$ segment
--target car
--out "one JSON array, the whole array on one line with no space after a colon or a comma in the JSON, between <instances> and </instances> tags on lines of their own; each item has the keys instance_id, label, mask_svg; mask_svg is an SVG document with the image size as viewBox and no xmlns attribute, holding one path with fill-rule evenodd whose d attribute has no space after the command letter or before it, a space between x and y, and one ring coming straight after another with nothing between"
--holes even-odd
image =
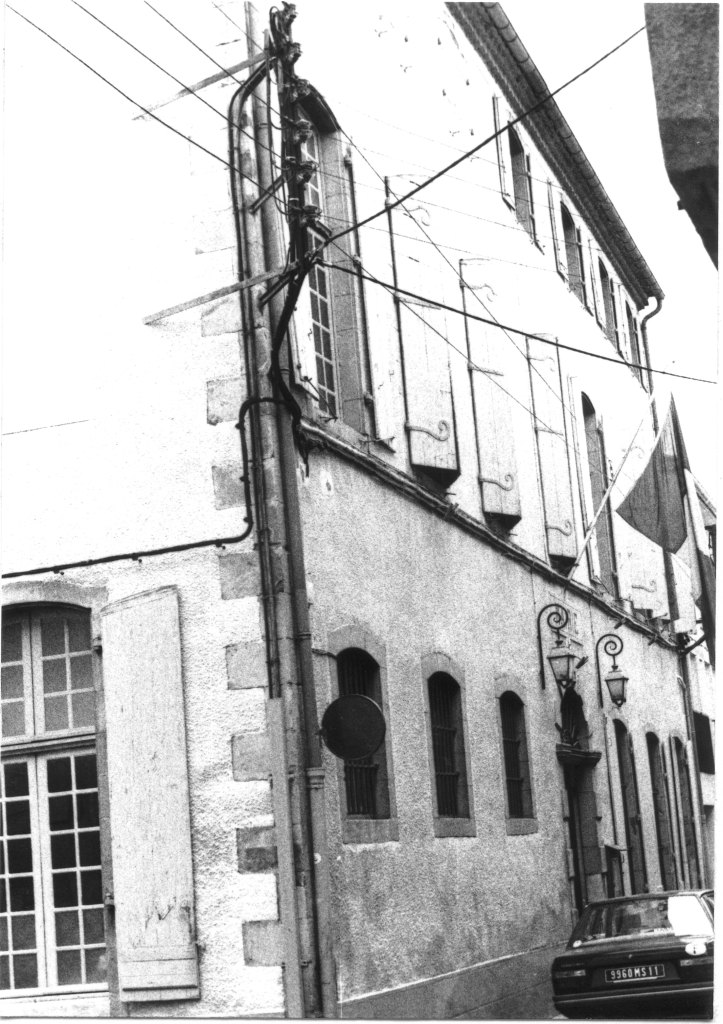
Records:
<instances>
[{"instance_id":1,"label":"car","mask_svg":"<svg viewBox=\"0 0 723 1024\"><path fill-rule=\"evenodd\" d=\"M677 1017L711 1019L713 1009L714 935L713 915L714 895L709 889L641 894L592 902L585 907L563 954L555 958L551 967L554 1004L558 1012L570 1018L607 1018L617 1019L651 1017L666 1019Z\"/></svg>"}]
</instances>

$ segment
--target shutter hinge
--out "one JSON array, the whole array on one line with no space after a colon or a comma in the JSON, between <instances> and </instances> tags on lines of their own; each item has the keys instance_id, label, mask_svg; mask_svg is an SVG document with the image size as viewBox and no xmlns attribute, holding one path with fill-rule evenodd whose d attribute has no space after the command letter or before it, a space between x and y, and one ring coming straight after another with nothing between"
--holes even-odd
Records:
<instances>
[{"instance_id":1,"label":"shutter hinge","mask_svg":"<svg viewBox=\"0 0 723 1024\"><path fill-rule=\"evenodd\" d=\"M98 654L102 654L103 645L102 644L102 636L98 635L92 638L91 645L93 651Z\"/></svg>"},{"instance_id":2,"label":"shutter hinge","mask_svg":"<svg viewBox=\"0 0 723 1024\"><path fill-rule=\"evenodd\" d=\"M109 890L107 890L104 896L103 902L104 906L110 910L115 908L114 894Z\"/></svg>"}]
</instances>

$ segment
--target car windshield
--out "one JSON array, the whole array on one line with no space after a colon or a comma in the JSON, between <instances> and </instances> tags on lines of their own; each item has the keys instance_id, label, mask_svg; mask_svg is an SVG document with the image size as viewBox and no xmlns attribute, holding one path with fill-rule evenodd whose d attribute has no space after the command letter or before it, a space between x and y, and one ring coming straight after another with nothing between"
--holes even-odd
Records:
<instances>
[{"instance_id":1,"label":"car windshield","mask_svg":"<svg viewBox=\"0 0 723 1024\"><path fill-rule=\"evenodd\" d=\"M570 944L574 946L591 941L623 937L670 934L679 936L712 934L712 925L698 898L691 894L680 894L651 899L633 899L605 904L593 905L586 908L571 937Z\"/></svg>"}]
</instances>

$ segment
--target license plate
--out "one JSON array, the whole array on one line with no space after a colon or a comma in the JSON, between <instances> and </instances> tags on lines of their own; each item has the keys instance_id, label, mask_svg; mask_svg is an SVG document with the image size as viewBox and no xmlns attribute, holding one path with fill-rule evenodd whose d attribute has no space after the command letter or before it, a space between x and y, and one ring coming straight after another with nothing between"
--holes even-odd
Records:
<instances>
[{"instance_id":1,"label":"license plate","mask_svg":"<svg viewBox=\"0 0 723 1024\"><path fill-rule=\"evenodd\" d=\"M616 983L633 981L652 980L665 977L665 964L649 964L645 965L611 968L605 970L605 982L614 984Z\"/></svg>"}]
</instances>

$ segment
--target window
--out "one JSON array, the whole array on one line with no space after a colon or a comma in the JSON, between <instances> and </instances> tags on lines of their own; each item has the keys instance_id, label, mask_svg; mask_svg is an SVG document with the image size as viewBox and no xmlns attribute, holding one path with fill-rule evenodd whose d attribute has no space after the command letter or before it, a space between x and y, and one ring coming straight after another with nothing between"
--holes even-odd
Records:
<instances>
[{"instance_id":1,"label":"window","mask_svg":"<svg viewBox=\"0 0 723 1024\"><path fill-rule=\"evenodd\" d=\"M686 885L692 888L698 888L700 884L695 826L693 811L693 798L687 757L683 743L677 737L672 740L673 751L678 780L678 818L679 840L684 861L684 871L686 878Z\"/></svg>"},{"instance_id":2,"label":"window","mask_svg":"<svg viewBox=\"0 0 723 1024\"><path fill-rule=\"evenodd\" d=\"M646 737L653 801L653 808L655 820L661 878L661 883L664 889L673 889L677 887L672 841L670 812L665 781L666 774L662 751L658 738L652 733L648 733Z\"/></svg>"},{"instance_id":3,"label":"window","mask_svg":"<svg viewBox=\"0 0 723 1024\"><path fill-rule=\"evenodd\" d=\"M306 388L325 420L340 420L362 433L375 436L375 423L370 370L367 345L364 299L358 265L354 262L359 256L359 234L351 231L326 251L325 259L356 274L339 273L318 264L312 266L296 307L295 320L296 351L295 356L296 384ZM305 204L318 207L318 229L308 227L308 241L311 249L323 244L325 228L330 234L356 222L353 176L350 159L344 155L337 122L321 98L313 91L305 100L305 112L311 123L309 134L300 147L303 160L312 162L315 169L306 185Z\"/></svg>"},{"instance_id":4,"label":"window","mask_svg":"<svg viewBox=\"0 0 723 1024\"><path fill-rule=\"evenodd\" d=\"M615 297L615 287L613 278L608 273L603 263L600 259L598 263L604 311L604 319L603 328L607 337L615 346L618 352L621 353L618 322Z\"/></svg>"},{"instance_id":5,"label":"window","mask_svg":"<svg viewBox=\"0 0 723 1024\"><path fill-rule=\"evenodd\" d=\"M346 809L347 816L373 819L390 817L390 800L385 738L379 749L372 756L344 761ZM339 653L337 660L337 666L340 696L358 694L371 698L382 708L382 699L379 666L371 656L361 649L349 648Z\"/></svg>"},{"instance_id":6,"label":"window","mask_svg":"<svg viewBox=\"0 0 723 1024\"><path fill-rule=\"evenodd\" d=\"M561 215L570 287L581 302L587 306L588 301L581 235L580 230L576 227L570 214L565 206L561 203Z\"/></svg>"},{"instance_id":7,"label":"window","mask_svg":"<svg viewBox=\"0 0 723 1024\"><path fill-rule=\"evenodd\" d=\"M441 817L458 818L468 818L470 813L467 782L460 687L452 677L442 672L437 672L428 679L428 692L437 814Z\"/></svg>"},{"instance_id":8,"label":"window","mask_svg":"<svg viewBox=\"0 0 723 1024\"><path fill-rule=\"evenodd\" d=\"M647 390L643 371L639 338L637 323L627 300L625 306L626 315L631 352L631 361L638 365L633 367L634 372L643 387Z\"/></svg>"},{"instance_id":9,"label":"window","mask_svg":"<svg viewBox=\"0 0 723 1024\"><path fill-rule=\"evenodd\" d=\"M594 408L587 396L582 394L582 404L592 503L589 517L591 521L601 505L609 484L603 432ZM600 582L611 595L618 596L617 576L610 504L609 499L599 516L594 530L600 578Z\"/></svg>"},{"instance_id":10,"label":"window","mask_svg":"<svg viewBox=\"0 0 723 1024\"><path fill-rule=\"evenodd\" d=\"M524 713L524 707L518 695L508 691L501 696L500 703L505 780L507 797L507 810L509 818L529 818L533 816L531 788Z\"/></svg>"},{"instance_id":11,"label":"window","mask_svg":"<svg viewBox=\"0 0 723 1024\"><path fill-rule=\"evenodd\" d=\"M530 158L523 148L518 135L513 128L508 129L511 159L514 200L514 206L517 217L535 242L537 238L531 173L530 166Z\"/></svg>"},{"instance_id":12,"label":"window","mask_svg":"<svg viewBox=\"0 0 723 1024\"><path fill-rule=\"evenodd\" d=\"M700 773L715 774L714 751L710 718L702 713L693 712L697 756Z\"/></svg>"},{"instance_id":13,"label":"window","mask_svg":"<svg viewBox=\"0 0 723 1024\"><path fill-rule=\"evenodd\" d=\"M640 807L632 741L627 729L621 721L615 719L614 724L623 807L631 889L632 894L648 891L647 876L643 840Z\"/></svg>"},{"instance_id":14,"label":"window","mask_svg":"<svg viewBox=\"0 0 723 1024\"><path fill-rule=\"evenodd\" d=\"M3 869L0 884L0 989L9 990L104 985L107 976L101 868L97 770L94 746L95 699L89 613L67 608L41 608L35 611L7 613L2 627L2 722L3 744L2 783Z\"/></svg>"}]
</instances>

